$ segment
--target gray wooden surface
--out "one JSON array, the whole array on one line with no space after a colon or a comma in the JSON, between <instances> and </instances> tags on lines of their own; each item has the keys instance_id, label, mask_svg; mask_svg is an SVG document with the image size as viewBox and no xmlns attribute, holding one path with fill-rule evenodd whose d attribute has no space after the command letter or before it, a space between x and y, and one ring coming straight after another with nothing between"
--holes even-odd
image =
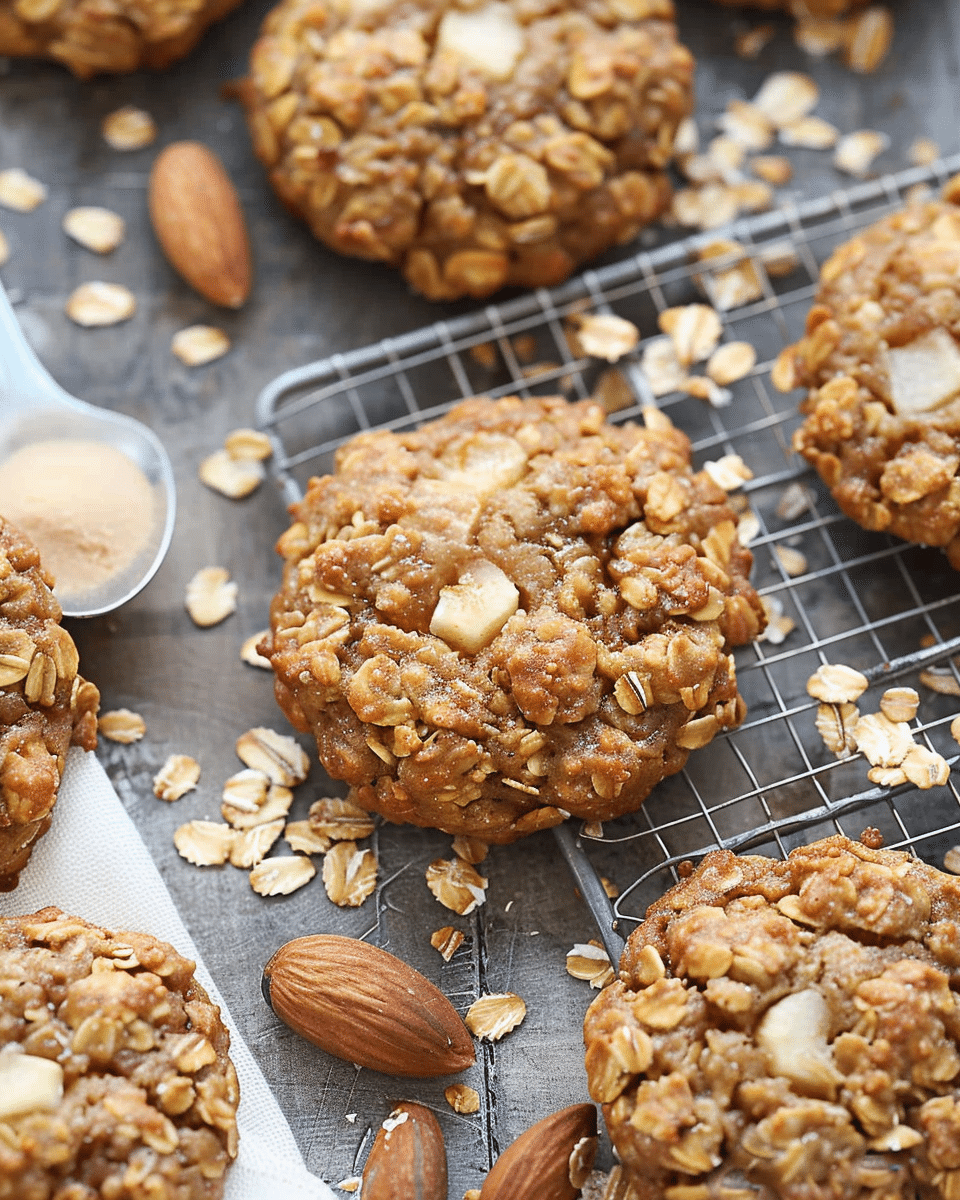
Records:
<instances>
[{"instance_id":1,"label":"gray wooden surface","mask_svg":"<svg viewBox=\"0 0 960 1200\"><path fill-rule=\"evenodd\" d=\"M429 861L449 854L449 837L388 827L376 836L382 893L356 911L331 907L318 880L290 897L265 900L251 892L245 873L229 867L200 870L179 859L171 841L175 826L193 817L219 818L219 787L240 765L232 748L239 733L258 723L283 729L267 673L242 665L237 654L243 638L263 627L280 568L272 547L286 520L270 485L238 504L207 491L197 480L197 464L231 428L251 422L256 391L281 370L467 309L469 305L434 306L409 294L402 280L379 266L339 259L315 243L267 191L236 106L219 98L222 84L243 72L245 55L268 4L249 0L243 9L210 33L197 53L168 73L78 83L55 65L0 63L0 168L22 166L50 185L50 199L32 215L0 214L13 255L1 273L39 355L65 388L88 400L133 414L153 426L170 450L178 477L180 513L172 551L150 588L117 615L73 626L86 673L100 685L104 708L127 706L144 714L149 733L134 747L103 744L99 752L294 1130L310 1168L332 1184L351 1174L367 1137L398 1099L417 1099L436 1108L447 1140L453 1199L480 1183L491 1159L531 1122L564 1105L586 1099L580 1028L592 993L563 970L566 950L595 933L549 834L493 851L483 869L490 879L487 904L464 919L439 907L426 890L422 874ZM416 964L464 1010L479 992L516 991L528 1002L527 1021L462 1077L484 1097L479 1115L458 1117L445 1105L442 1081L399 1082L348 1066L313 1050L278 1022L261 1001L260 967L284 940L317 930L363 935L374 927L373 939ZM820 113L846 131L870 126L890 133L891 147L876 164L879 170L906 166L906 148L919 134L935 138L946 154L960 149L957 91L960 3L898 5L894 53L874 76L857 78L833 60L813 61L793 48L786 21L758 60L747 64L732 53L732 36L757 18L690 0L681 5L681 33L699 57L700 131L732 96L750 96L771 69L806 69L822 86ZM175 277L155 246L146 220L145 182L157 148L178 138L198 138L218 150L241 190L256 257L256 282L250 303L238 314L216 312ZM137 317L114 330L80 331L63 316L64 300L77 283L97 278L126 283L138 295ZM183 613L184 584L198 567L226 565L241 587L238 613L218 628L198 631ZM105 204L128 219L129 238L105 260L69 243L58 226L69 206ZM147 107L157 118L161 137L152 149L118 155L98 136L101 117L125 102ZM219 323L235 341L229 356L207 367L188 370L169 354L172 332L196 321ZM193 754L204 769L199 789L171 807L153 798L150 778L173 751ZM797 198L845 184L821 152L793 151ZM449 922L465 930L469 948L445 966L428 944L429 932ZM330 785L317 770L296 795L294 818ZM627 860L621 883L633 877Z\"/></svg>"}]
</instances>

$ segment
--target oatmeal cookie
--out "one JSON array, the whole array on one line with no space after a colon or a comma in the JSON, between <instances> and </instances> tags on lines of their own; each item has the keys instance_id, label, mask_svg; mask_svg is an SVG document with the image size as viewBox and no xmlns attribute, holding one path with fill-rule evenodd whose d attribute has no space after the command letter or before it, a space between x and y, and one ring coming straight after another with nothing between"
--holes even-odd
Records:
<instances>
[{"instance_id":1,"label":"oatmeal cookie","mask_svg":"<svg viewBox=\"0 0 960 1200\"><path fill-rule=\"evenodd\" d=\"M141 932L110 932L51 907L27 916L0 919L0 1194L9 1200L29 1200L151 1197L155 1200L215 1200L223 1195L225 1173L237 1150L238 1081L228 1054L230 1038L217 1009L194 977L194 964L162 941Z\"/></svg>"},{"instance_id":2,"label":"oatmeal cookie","mask_svg":"<svg viewBox=\"0 0 960 1200\"><path fill-rule=\"evenodd\" d=\"M72 637L60 626L61 608L51 590L52 580L42 567L36 546L0 517L0 892L13 889L35 843L49 828L67 750L72 743L91 751L96 745L96 716L99 703L98 689L78 674L79 657Z\"/></svg>"},{"instance_id":3,"label":"oatmeal cookie","mask_svg":"<svg viewBox=\"0 0 960 1200\"><path fill-rule=\"evenodd\" d=\"M126 73L145 68L163 69L189 52L209 26L237 6L240 0L0 0L0 55L47 58L63 63L78 77L84 79L102 73Z\"/></svg>"},{"instance_id":4,"label":"oatmeal cookie","mask_svg":"<svg viewBox=\"0 0 960 1200\"><path fill-rule=\"evenodd\" d=\"M681 769L689 752L744 717L730 647L753 639L763 626L762 608L747 579L752 556L737 541L734 515L709 475L690 471L688 439L653 409L646 427L608 424L598 403L512 398L469 400L413 433L362 433L338 451L336 474L313 480L278 548L286 561L283 584L271 607L272 633L262 647L274 667L278 702L296 728L314 733L321 762L332 776L350 783L352 800L393 819L504 843L573 815L598 820L636 809L658 780Z\"/></svg>"},{"instance_id":5,"label":"oatmeal cookie","mask_svg":"<svg viewBox=\"0 0 960 1200\"><path fill-rule=\"evenodd\" d=\"M492 0L458 7L443 0L283 0L267 19L251 56L250 78L241 86L256 152L281 198L325 244L342 253L396 265L415 289L434 300L488 295L504 285L551 286L603 250L628 241L665 208L671 194L665 173L677 128L692 107L692 57L676 40L671 0Z\"/></svg>"},{"instance_id":6,"label":"oatmeal cookie","mask_svg":"<svg viewBox=\"0 0 960 1200\"><path fill-rule=\"evenodd\" d=\"M752 1196L810 1200L951 1197L960 1177L960 882L903 853L876 849L836 835L792 852L785 862L718 851L706 856L697 871L655 903L627 942L618 979L590 1005L584 1027L590 1095L602 1104L613 1143L635 1179L636 1196L676 1200L735 1200Z\"/></svg>"},{"instance_id":7,"label":"oatmeal cookie","mask_svg":"<svg viewBox=\"0 0 960 1200\"><path fill-rule=\"evenodd\" d=\"M960 305L960 179L949 182L941 198L915 203L885 218L835 251L822 268L818 297L807 318L805 338L783 352L774 369L774 380L784 391L797 385L809 389L802 407L807 419L794 436L794 448L816 467L846 514L869 530L885 531L918 544L944 547L952 566L960 568Z\"/></svg>"}]
</instances>

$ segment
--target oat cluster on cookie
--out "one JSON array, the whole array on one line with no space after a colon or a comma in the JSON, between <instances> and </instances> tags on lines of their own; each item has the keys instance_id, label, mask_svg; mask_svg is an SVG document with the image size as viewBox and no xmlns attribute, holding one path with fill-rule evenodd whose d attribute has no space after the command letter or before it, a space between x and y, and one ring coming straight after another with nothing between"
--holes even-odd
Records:
<instances>
[{"instance_id":1,"label":"oat cluster on cookie","mask_svg":"<svg viewBox=\"0 0 960 1200\"><path fill-rule=\"evenodd\" d=\"M145 68L163 69L189 52L209 25L233 9L240 0L0 0L0 55L48 58L62 63L83 80L100 73L126 73Z\"/></svg>"},{"instance_id":2,"label":"oat cluster on cookie","mask_svg":"<svg viewBox=\"0 0 960 1200\"><path fill-rule=\"evenodd\" d=\"M397 265L416 290L435 300L488 295L504 285L537 286L557 284L579 264L614 245L627 241L664 209L671 193L665 173L678 124L692 108L692 56L676 40L671 0L498 0L459 6L439 0L387 0L358 4L340 0L283 0L269 15L251 56L251 73L244 94L255 149L280 197L323 242L342 253Z\"/></svg>"},{"instance_id":3,"label":"oat cluster on cookie","mask_svg":"<svg viewBox=\"0 0 960 1200\"><path fill-rule=\"evenodd\" d=\"M413 433L363 433L339 450L334 474L312 481L278 547L286 561L283 584L272 605L269 645L279 703L295 727L315 734L320 760L330 774L351 784L351 799L392 819L503 842L574 816L601 820L636 809L658 780L681 769L689 752L743 719L730 646L755 638L763 624L762 608L747 579L752 556L737 542L735 518L722 491L706 473L691 471L689 440L654 410L646 426L610 424L596 402L512 398L469 400Z\"/></svg>"},{"instance_id":4,"label":"oat cluster on cookie","mask_svg":"<svg viewBox=\"0 0 960 1200\"><path fill-rule=\"evenodd\" d=\"M707 855L697 870L655 903L629 939L618 978L592 1004L585 1021L586 1062L591 1096L602 1104L611 1138L632 1177L632 1200L746 1200L747 1195L802 1200L952 1197L960 1181L960 1002L955 991L960 963L960 882L901 852L881 850L835 836L793 851L785 862L718 851Z\"/></svg>"},{"instance_id":5,"label":"oat cluster on cookie","mask_svg":"<svg viewBox=\"0 0 960 1200\"><path fill-rule=\"evenodd\" d=\"M228 1057L229 1035L214 1004L194 977L194 964L165 943L143 932L110 932L52 907L27 916L0 918L0 1195L14 1199L150 1196L154 1200L218 1200L223 1194L225 1172L237 1150L236 1112L239 1098L237 1075Z\"/></svg>"},{"instance_id":6,"label":"oat cluster on cookie","mask_svg":"<svg viewBox=\"0 0 960 1200\"><path fill-rule=\"evenodd\" d=\"M880 221L836 250L822 268L818 296L807 318L805 337L780 355L773 378L781 388L806 387L805 422L795 435L794 446L824 477L842 511L867 529L890 533L919 544L944 547L952 565L960 569L960 206L960 177L947 185L941 198L913 203Z\"/></svg>"},{"instance_id":7,"label":"oat cluster on cookie","mask_svg":"<svg viewBox=\"0 0 960 1200\"><path fill-rule=\"evenodd\" d=\"M72 638L60 624L62 612L34 544L0 517L0 891L12 890L36 842L49 828L68 749L72 743L89 750L96 746L98 689L78 674L79 656Z\"/></svg>"}]
</instances>

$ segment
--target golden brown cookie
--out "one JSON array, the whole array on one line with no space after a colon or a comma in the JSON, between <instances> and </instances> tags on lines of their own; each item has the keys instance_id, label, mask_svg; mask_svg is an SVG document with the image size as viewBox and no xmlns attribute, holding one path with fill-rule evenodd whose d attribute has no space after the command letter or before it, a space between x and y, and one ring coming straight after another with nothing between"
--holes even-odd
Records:
<instances>
[{"instance_id":1,"label":"golden brown cookie","mask_svg":"<svg viewBox=\"0 0 960 1200\"><path fill-rule=\"evenodd\" d=\"M818 296L807 318L805 338L783 352L774 369L773 380L784 391L798 385L809 390L802 406L807 418L794 438L794 448L818 469L844 513L869 530L884 531L923 545L944 546L952 566L960 568L960 288L960 176L945 187L943 197L913 204L883 219L835 251L822 268Z\"/></svg>"},{"instance_id":2,"label":"golden brown cookie","mask_svg":"<svg viewBox=\"0 0 960 1200\"><path fill-rule=\"evenodd\" d=\"M591 1096L602 1104L612 1141L634 1179L632 1197L713 1200L753 1195L799 1200L880 1197L949 1197L960 1172L960 1002L955 992L960 966L960 882L903 853L874 849L837 835L793 851L785 862L718 851L707 855L697 870L654 904L627 942L618 978L593 1001L585 1021L586 1062Z\"/></svg>"},{"instance_id":3,"label":"golden brown cookie","mask_svg":"<svg viewBox=\"0 0 960 1200\"><path fill-rule=\"evenodd\" d=\"M71 743L91 751L96 745L96 716L100 700L97 688L78 674L79 657L72 637L60 626L61 608L51 590L52 580L42 567L36 546L0 517L0 892L13 889L35 843L49 828L67 751Z\"/></svg>"},{"instance_id":4,"label":"golden brown cookie","mask_svg":"<svg viewBox=\"0 0 960 1200\"><path fill-rule=\"evenodd\" d=\"M396 265L417 291L434 300L487 295L508 284L531 287L558 283L578 265L614 245L625 243L664 209L671 193L665 173L677 127L692 107L692 57L676 40L671 0L490 1L458 7L439 0L283 0L267 19L251 56L251 74L243 89L255 149L280 197L325 244L342 253Z\"/></svg>"},{"instance_id":5,"label":"golden brown cookie","mask_svg":"<svg viewBox=\"0 0 960 1200\"><path fill-rule=\"evenodd\" d=\"M763 628L762 608L747 579L752 556L737 542L735 519L724 494L705 473L691 472L689 440L653 409L646 427L610 424L598 403L512 398L469 400L413 433L363 433L338 451L336 474L312 481L278 547L286 561L283 585L272 606L269 646L279 703L296 728L314 733L321 762L332 776L349 782L353 800L390 818L501 843L561 822L568 815L601 820L636 809L658 780L681 769L690 751L743 720L730 647L750 640Z\"/></svg>"},{"instance_id":6,"label":"golden brown cookie","mask_svg":"<svg viewBox=\"0 0 960 1200\"><path fill-rule=\"evenodd\" d=\"M126 73L145 68L163 69L189 52L208 27L238 5L237 0L77 0L0 0L0 55L47 58L61 62L81 79L104 73Z\"/></svg>"},{"instance_id":7,"label":"golden brown cookie","mask_svg":"<svg viewBox=\"0 0 960 1200\"><path fill-rule=\"evenodd\" d=\"M215 1200L223 1195L225 1173L237 1150L236 1113L239 1097L236 1073L228 1055L230 1038L217 1009L194 977L194 964L164 942L142 932L110 932L51 907L25 917L0 918L0 1192L9 1200L55 1197L76 1200L98 1197L175 1197L179 1200Z\"/></svg>"}]
</instances>

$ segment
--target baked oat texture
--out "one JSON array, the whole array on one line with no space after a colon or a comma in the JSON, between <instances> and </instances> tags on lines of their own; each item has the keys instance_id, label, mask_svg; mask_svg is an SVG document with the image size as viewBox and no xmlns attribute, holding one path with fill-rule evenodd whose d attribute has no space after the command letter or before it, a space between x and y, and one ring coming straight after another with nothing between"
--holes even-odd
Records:
<instances>
[{"instance_id":1,"label":"baked oat texture","mask_svg":"<svg viewBox=\"0 0 960 1200\"><path fill-rule=\"evenodd\" d=\"M271 607L272 633L261 649L272 659L279 703L296 728L315 734L320 760L332 776L350 783L352 800L389 818L501 843L561 822L568 814L598 820L636 809L658 780L681 769L690 751L743 719L730 646L751 640L763 628L762 608L747 579L752 556L736 540L735 520L723 493L706 474L690 471L688 439L655 410L647 427L608 424L598 403L512 398L468 400L413 434L363 433L338 451L335 475L313 480L278 548L286 561L283 584Z\"/></svg>"},{"instance_id":2,"label":"baked oat texture","mask_svg":"<svg viewBox=\"0 0 960 1200\"><path fill-rule=\"evenodd\" d=\"M67 751L72 743L91 751L96 745L96 716L99 704L99 690L78 674L79 658L74 641L60 623L62 612L34 544L0 517L0 892L13 889L35 843L49 828Z\"/></svg>"},{"instance_id":3,"label":"baked oat texture","mask_svg":"<svg viewBox=\"0 0 960 1200\"><path fill-rule=\"evenodd\" d=\"M781 387L803 386L809 390L802 406L807 418L795 435L793 447L817 468L843 511L868 530L885 531L912 542L944 548L953 567L960 568L960 302L960 176L945 187L942 197L915 203L882 220L835 251L822 268L818 296L807 318L805 337L782 353L773 376Z\"/></svg>"},{"instance_id":4,"label":"baked oat texture","mask_svg":"<svg viewBox=\"0 0 960 1200\"><path fill-rule=\"evenodd\" d=\"M236 1112L239 1098L237 1076L228 1055L229 1035L216 1008L194 976L194 964L164 942L142 932L110 932L51 907L25 917L0 918L0 1194L9 1200L215 1200L223 1195L225 1173L237 1150Z\"/></svg>"},{"instance_id":5,"label":"baked oat texture","mask_svg":"<svg viewBox=\"0 0 960 1200\"><path fill-rule=\"evenodd\" d=\"M586 1062L591 1096L602 1103L610 1136L633 1177L631 1200L741 1200L765 1196L802 1200L952 1197L960 1183L960 1009L956 989L960 967L960 882L903 853L872 848L836 835L792 852L785 862L721 851L708 854L696 871L654 904L626 945L619 976L591 1005L585 1021Z\"/></svg>"},{"instance_id":6,"label":"baked oat texture","mask_svg":"<svg viewBox=\"0 0 960 1200\"><path fill-rule=\"evenodd\" d=\"M82 80L103 73L126 73L145 68L163 69L189 52L208 26L236 7L240 0L0 0L0 55L46 58L61 62Z\"/></svg>"},{"instance_id":7,"label":"baked oat texture","mask_svg":"<svg viewBox=\"0 0 960 1200\"><path fill-rule=\"evenodd\" d=\"M664 209L671 193L665 172L678 125L692 107L692 56L676 40L671 0L487 0L455 7L444 0L283 0L267 19L251 55L250 76L242 88L255 149L280 197L326 245L345 254L397 265L415 289L434 300L487 295L508 284L530 287L557 284L579 264L632 237Z\"/></svg>"}]
</instances>

